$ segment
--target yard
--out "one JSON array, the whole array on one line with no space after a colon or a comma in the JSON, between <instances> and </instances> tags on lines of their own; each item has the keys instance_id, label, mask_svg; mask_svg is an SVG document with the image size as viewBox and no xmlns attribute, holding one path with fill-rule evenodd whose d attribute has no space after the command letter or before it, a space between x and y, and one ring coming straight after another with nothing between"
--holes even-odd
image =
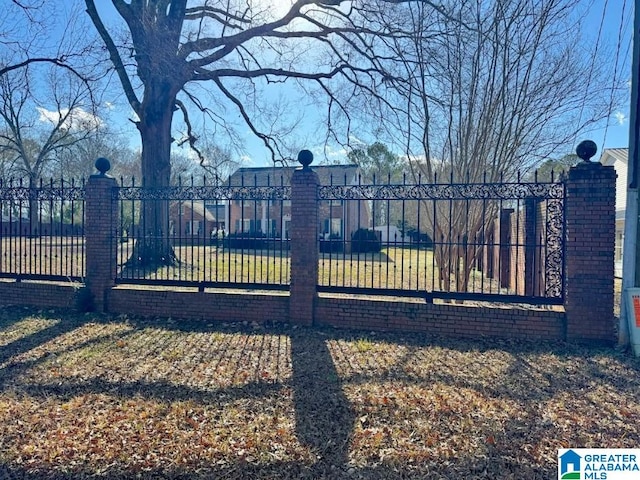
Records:
<instances>
[{"instance_id":1,"label":"yard","mask_svg":"<svg viewBox=\"0 0 640 480\"><path fill-rule=\"evenodd\" d=\"M555 479L558 447L637 447L640 443L640 361L618 351L560 344L489 340L467 341L421 336L295 328L274 322L269 326L187 323L166 319L146 320L9 308L0 310L0 478L292 478L476 478Z\"/></svg>"},{"instance_id":2,"label":"yard","mask_svg":"<svg viewBox=\"0 0 640 480\"><path fill-rule=\"evenodd\" d=\"M178 264L150 270L123 267L120 276L125 279L175 280L189 282L209 281L213 282L254 283L288 285L290 278L290 258L288 250L281 248L263 249L262 250L197 246L175 246L174 251L180 260ZM429 291L442 289L438 282L438 269L431 249L385 247L378 253L346 253L342 252L320 253L318 263L319 285L415 291ZM497 293L501 291L496 278L490 279L478 271L472 269L469 280L469 292ZM120 247L119 263L124 263L129 257L133 241ZM456 292L456 278L452 274L450 290Z\"/></svg>"},{"instance_id":3,"label":"yard","mask_svg":"<svg viewBox=\"0 0 640 480\"><path fill-rule=\"evenodd\" d=\"M289 284L290 277L290 258L288 250L280 248L266 249L257 249L223 248L212 246L181 246L173 248L181 263L172 266L162 267L151 271L140 269L123 269L122 278L141 278L165 280L204 281ZM324 285L415 290L433 289L434 279L437 283L437 273L432 250L388 247L377 253L320 253L318 262L319 276L319 284ZM120 263L124 263L132 250L131 245L124 245L119 255ZM486 290L490 290L490 281L486 278L482 283ZM480 285L479 274L474 277L474 284Z\"/></svg>"},{"instance_id":4,"label":"yard","mask_svg":"<svg viewBox=\"0 0 640 480\"><path fill-rule=\"evenodd\" d=\"M174 265L150 269L126 266L134 251L134 240L126 240L117 243L118 278L126 282L141 279L162 282L162 281L265 284L288 285L290 278L290 258L287 245L276 243L267 248L228 248L212 245L176 245L173 250L180 262ZM439 272L432 249L424 249L384 246L379 253L352 253L336 252L319 254L318 285L329 286L418 291L446 290L444 285L440 285L438 278ZM66 236L62 237L9 237L0 239L0 276L23 275L37 276L42 275L80 279L86 276L85 246L83 237ZM494 294L514 292L499 287L498 274L491 278L476 269L470 271L468 291ZM452 275L449 291L457 291L456 276Z\"/></svg>"}]
</instances>

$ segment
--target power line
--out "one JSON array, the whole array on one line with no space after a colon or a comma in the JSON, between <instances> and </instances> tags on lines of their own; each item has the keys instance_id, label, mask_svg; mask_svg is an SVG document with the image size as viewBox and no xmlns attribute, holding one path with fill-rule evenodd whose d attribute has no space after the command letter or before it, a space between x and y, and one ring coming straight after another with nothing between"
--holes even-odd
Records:
<instances>
[{"instance_id":1,"label":"power line","mask_svg":"<svg viewBox=\"0 0 640 480\"><path fill-rule=\"evenodd\" d=\"M581 127L582 118L591 84L591 80L598 52L607 9L608 5L608 0L605 0L600 20L596 41L595 48L592 52L590 66L585 89L579 115L577 125L579 129ZM574 140L574 145L577 141L578 133L577 131Z\"/></svg>"},{"instance_id":2,"label":"power line","mask_svg":"<svg viewBox=\"0 0 640 480\"><path fill-rule=\"evenodd\" d=\"M614 93L619 79L618 76L618 67L620 59L620 54L623 36L625 21L625 14L627 7L627 0L624 0L621 12L621 17L618 32L613 76L611 84L611 90L606 122L603 139L603 148L606 143L611 114L612 114L614 98Z\"/></svg>"}]
</instances>

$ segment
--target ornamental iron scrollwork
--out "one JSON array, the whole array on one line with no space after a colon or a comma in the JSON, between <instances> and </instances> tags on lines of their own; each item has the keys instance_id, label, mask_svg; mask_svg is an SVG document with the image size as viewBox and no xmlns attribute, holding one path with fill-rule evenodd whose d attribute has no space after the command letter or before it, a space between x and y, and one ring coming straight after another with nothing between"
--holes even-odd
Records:
<instances>
[{"instance_id":1,"label":"ornamental iron scrollwork","mask_svg":"<svg viewBox=\"0 0 640 480\"><path fill-rule=\"evenodd\" d=\"M546 252L545 259L545 296L549 298L563 298L564 286L564 205L562 199L551 199L546 202L545 243Z\"/></svg>"},{"instance_id":2,"label":"ornamental iron scrollwork","mask_svg":"<svg viewBox=\"0 0 640 480\"><path fill-rule=\"evenodd\" d=\"M498 202L502 205L514 206L525 200L533 200L545 211L541 241L544 252L544 262L543 297L562 300L564 292L564 209L565 185L562 181L552 183L448 184L380 185L339 185L321 186L318 190L318 201L340 201L344 200L365 201L428 201L436 203L443 202L452 204L458 201L487 203Z\"/></svg>"},{"instance_id":3,"label":"ornamental iron scrollwork","mask_svg":"<svg viewBox=\"0 0 640 480\"><path fill-rule=\"evenodd\" d=\"M17 187L0 187L0 200L5 201L23 202L34 201L81 201L85 199L85 186L49 186L32 188L28 187L19 186Z\"/></svg>"},{"instance_id":4,"label":"ornamental iron scrollwork","mask_svg":"<svg viewBox=\"0 0 640 480\"><path fill-rule=\"evenodd\" d=\"M498 212L498 205L518 208L527 200L533 200L544 213L539 227L540 247L544 252L543 264L536 268L543 277L539 295L552 299L562 299L564 294L564 210L565 184L561 182L546 183L415 184L411 185L323 185L318 187L317 196L318 201L338 201L342 200L365 201L428 201L437 204L442 201L449 205L460 201L470 203L476 201L482 204L484 211L489 211L488 205L497 206L490 211ZM134 186L113 188L112 199L124 201L182 201L233 200L256 201L265 200L282 201L291 199L291 186L195 186L191 185L150 188Z\"/></svg>"},{"instance_id":5,"label":"ornamental iron scrollwork","mask_svg":"<svg viewBox=\"0 0 640 480\"><path fill-rule=\"evenodd\" d=\"M202 200L291 200L291 188L287 186L170 186L153 188L139 187L117 187L113 189L113 200L164 200L179 201Z\"/></svg>"},{"instance_id":6,"label":"ornamental iron scrollwork","mask_svg":"<svg viewBox=\"0 0 640 480\"><path fill-rule=\"evenodd\" d=\"M476 199L517 200L530 198L547 199L564 199L564 183L515 183L483 184L425 184L403 185L338 185L320 186L318 190L318 200L421 200L425 199L434 200L471 200Z\"/></svg>"}]
</instances>

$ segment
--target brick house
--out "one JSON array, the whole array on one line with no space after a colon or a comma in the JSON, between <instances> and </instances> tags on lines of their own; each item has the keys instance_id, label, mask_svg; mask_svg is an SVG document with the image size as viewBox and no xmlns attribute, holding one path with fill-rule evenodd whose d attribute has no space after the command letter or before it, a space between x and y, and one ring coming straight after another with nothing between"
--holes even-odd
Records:
<instances>
[{"instance_id":1,"label":"brick house","mask_svg":"<svg viewBox=\"0 0 640 480\"><path fill-rule=\"evenodd\" d=\"M203 202L179 201L170 202L169 211L169 235L182 238L195 237L210 238L212 232L216 231L219 227L219 223L214 213L204 206Z\"/></svg>"},{"instance_id":2,"label":"brick house","mask_svg":"<svg viewBox=\"0 0 640 480\"><path fill-rule=\"evenodd\" d=\"M250 201L231 200L227 214L227 233L232 234L246 233L253 234L261 234L269 237L288 238L291 218L291 202L287 200L283 201L262 200ZM370 216L367 202L362 202L358 207L358 202L340 201L320 203L318 232L322 238L347 239L359 228L369 228ZM267 186L289 186L295 167L259 167L255 168L240 168L229 177L229 186ZM326 165L313 166L313 170L318 174L321 185L357 185L359 170L356 164Z\"/></svg>"}]
</instances>

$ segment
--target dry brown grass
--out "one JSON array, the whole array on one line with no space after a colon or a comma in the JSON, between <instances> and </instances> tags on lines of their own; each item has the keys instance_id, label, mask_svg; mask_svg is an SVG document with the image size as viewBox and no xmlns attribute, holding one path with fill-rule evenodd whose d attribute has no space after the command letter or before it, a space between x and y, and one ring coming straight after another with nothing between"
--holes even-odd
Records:
<instances>
[{"instance_id":1,"label":"dry brown grass","mask_svg":"<svg viewBox=\"0 0 640 480\"><path fill-rule=\"evenodd\" d=\"M413 335L409 336L292 328L275 323L267 328L180 322L167 319L148 321L123 317L78 316L56 311L36 312L26 309L0 309L0 478L9 478L413 478L508 478L555 479L558 447L637 447L640 442L640 362L617 351L567 345L490 340L465 341Z\"/></svg>"},{"instance_id":2,"label":"dry brown grass","mask_svg":"<svg viewBox=\"0 0 640 480\"><path fill-rule=\"evenodd\" d=\"M70 236L64 237L26 237L6 237L0 239L0 272L5 273L31 275L54 275L72 277L85 277L85 243L83 237Z\"/></svg>"}]
</instances>

